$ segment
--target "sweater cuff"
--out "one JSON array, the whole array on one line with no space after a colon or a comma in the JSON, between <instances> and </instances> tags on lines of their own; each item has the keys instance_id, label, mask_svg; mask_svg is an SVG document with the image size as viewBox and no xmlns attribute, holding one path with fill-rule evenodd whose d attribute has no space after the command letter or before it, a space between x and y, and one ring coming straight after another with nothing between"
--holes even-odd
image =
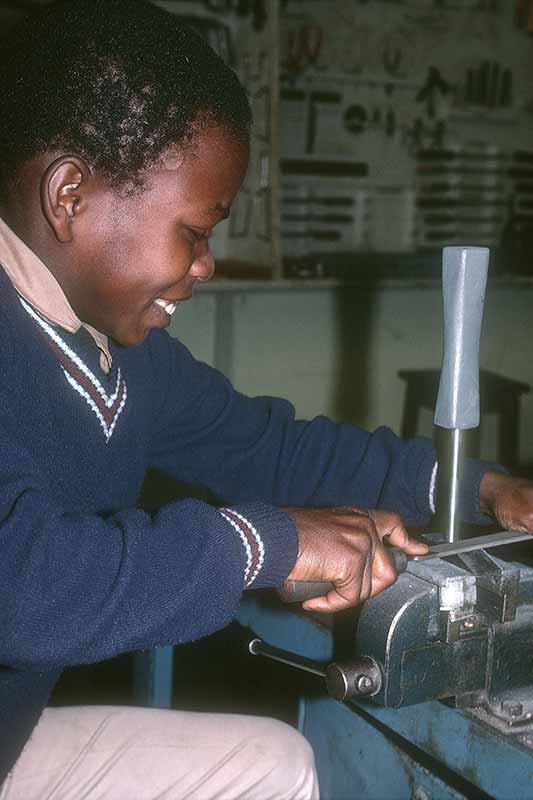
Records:
<instances>
[{"instance_id":1,"label":"sweater cuff","mask_svg":"<svg viewBox=\"0 0 533 800\"><path fill-rule=\"evenodd\" d=\"M298 536L294 525L288 514L275 507L259 502L253 502L229 508L218 508L219 512L232 528L235 534L240 540L244 555L244 589L251 588L255 589L276 587L280 585L290 573L296 561L298 550Z\"/></svg>"},{"instance_id":2,"label":"sweater cuff","mask_svg":"<svg viewBox=\"0 0 533 800\"><path fill-rule=\"evenodd\" d=\"M418 515L418 523L426 524L435 513L436 503L436 485L438 465L436 459L434 449L432 445L424 449L416 472L415 491L415 496Z\"/></svg>"}]
</instances>

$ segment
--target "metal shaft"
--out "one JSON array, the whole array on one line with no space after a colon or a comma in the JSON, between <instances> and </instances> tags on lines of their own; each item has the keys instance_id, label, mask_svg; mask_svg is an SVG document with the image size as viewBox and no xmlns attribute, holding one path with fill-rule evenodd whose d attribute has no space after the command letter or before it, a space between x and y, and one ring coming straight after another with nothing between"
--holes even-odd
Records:
<instances>
[{"instance_id":1,"label":"metal shaft","mask_svg":"<svg viewBox=\"0 0 533 800\"><path fill-rule=\"evenodd\" d=\"M460 457L461 431L458 427L452 430L452 446L451 465L447 527L447 541L451 543L456 541L459 538L457 534L458 510L458 506L460 479L460 465L461 461Z\"/></svg>"},{"instance_id":2,"label":"metal shaft","mask_svg":"<svg viewBox=\"0 0 533 800\"><path fill-rule=\"evenodd\" d=\"M271 659L305 671L316 675L320 677L325 677L325 670L319 663L294 653L271 646L257 638L250 641L249 646L249 652L253 655L261 655Z\"/></svg>"},{"instance_id":3,"label":"metal shaft","mask_svg":"<svg viewBox=\"0 0 533 800\"><path fill-rule=\"evenodd\" d=\"M382 688L382 674L381 669L375 660L368 656L363 656L345 663L331 663L325 668L317 662L299 655L270 645L257 638L249 642L249 650L252 655L260 655L316 675L325 679L326 688L329 694L337 700L345 700L370 697L377 694Z\"/></svg>"}]
</instances>

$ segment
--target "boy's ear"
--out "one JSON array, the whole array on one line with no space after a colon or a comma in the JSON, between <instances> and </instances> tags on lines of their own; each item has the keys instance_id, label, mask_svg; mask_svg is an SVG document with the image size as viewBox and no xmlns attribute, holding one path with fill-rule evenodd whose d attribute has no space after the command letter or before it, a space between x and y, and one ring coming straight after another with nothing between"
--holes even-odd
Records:
<instances>
[{"instance_id":1,"label":"boy's ear","mask_svg":"<svg viewBox=\"0 0 533 800\"><path fill-rule=\"evenodd\" d=\"M60 242L70 242L73 237L73 224L82 207L83 194L91 174L90 169L82 158L74 155L64 155L53 161L47 168L41 179L40 194L42 211L56 238Z\"/></svg>"}]
</instances>

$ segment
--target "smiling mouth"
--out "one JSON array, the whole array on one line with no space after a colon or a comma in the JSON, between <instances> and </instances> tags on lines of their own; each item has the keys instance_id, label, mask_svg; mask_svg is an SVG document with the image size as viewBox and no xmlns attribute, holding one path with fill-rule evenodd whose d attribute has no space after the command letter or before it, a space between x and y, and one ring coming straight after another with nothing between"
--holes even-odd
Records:
<instances>
[{"instance_id":1,"label":"smiling mouth","mask_svg":"<svg viewBox=\"0 0 533 800\"><path fill-rule=\"evenodd\" d=\"M178 303L176 300L175 302L169 301L163 298L159 298L154 301L154 304L161 308L170 316L172 316L177 308Z\"/></svg>"}]
</instances>

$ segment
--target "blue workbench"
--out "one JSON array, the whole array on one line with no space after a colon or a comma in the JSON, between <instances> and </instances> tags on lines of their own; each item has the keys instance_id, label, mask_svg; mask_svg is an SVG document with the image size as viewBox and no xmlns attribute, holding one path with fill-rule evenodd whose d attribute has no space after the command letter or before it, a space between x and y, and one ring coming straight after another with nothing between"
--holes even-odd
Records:
<instances>
[{"instance_id":1,"label":"blue workbench","mask_svg":"<svg viewBox=\"0 0 533 800\"><path fill-rule=\"evenodd\" d=\"M533 750L528 748L529 737L497 733L474 715L437 701L396 709L386 709L370 703L339 703L327 696L324 688L324 694L300 700L299 727L314 747L323 800L456 800L460 798L496 798L500 800L533 800ZM240 622L270 644L325 663L333 657L332 628L318 623L315 616L297 613L250 593L243 603L239 615Z\"/></svg>"}]
</instances>

